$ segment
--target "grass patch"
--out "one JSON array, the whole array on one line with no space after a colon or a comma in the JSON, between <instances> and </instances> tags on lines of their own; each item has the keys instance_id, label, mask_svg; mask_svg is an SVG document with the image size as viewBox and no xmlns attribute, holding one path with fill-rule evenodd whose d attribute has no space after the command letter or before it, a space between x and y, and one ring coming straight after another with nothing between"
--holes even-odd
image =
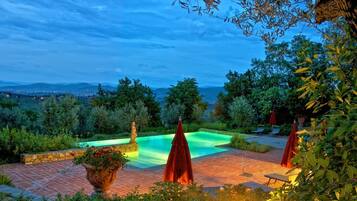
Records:
<instances>
[{"instance_id":1,"label":"grass patch","mask_svg":"<svg viewBox=\"0 0 357 201\"><path fill-rule=\"evenodd\" d=\"M265 153L271 150L271 147L267 145L265 145L254 142L251 143L245 140L245 138L239 135L234 135L231 140L230 146L233 148L250 151L261 153Z\"/></svg>"},{"instance_id":2,"label":"grass patch","mask_svg":"<svg viewBox=\"0 0 357 201\"><path fill-rule=\"evenodd\" d=\"M5 175L0 174L0 185L4 185L13 186L12 181L10 178Z\"/></svg>"}]
</instances>

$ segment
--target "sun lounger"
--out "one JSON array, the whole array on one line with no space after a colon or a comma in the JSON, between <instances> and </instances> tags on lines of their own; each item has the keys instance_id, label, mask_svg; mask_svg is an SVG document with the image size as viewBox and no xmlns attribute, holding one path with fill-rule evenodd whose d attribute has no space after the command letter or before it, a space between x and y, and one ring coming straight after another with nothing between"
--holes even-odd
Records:
<instances>
[{"instance_id":1,"label":"sun lounger","mask_svg":"<svg viewBox=\"0 0 357 201\"><path fill-rule=\"evenodd\" d=\"M278 181L285 183L289 183L294 182L298 174L299 170L297 170L292 172L291 172L288 174L283 175L283 174L274 173L263 175L269 179L266 184L268 187L270 183L273 179L274 183Z\"/></svg>"},{"instance_id":2,"label":"sun lounger","mask_svg":"<svg viewBox=\"0 0 357 201\"><path fill-rule=\"evenodd\" d=\"M268 134L272 135L276 135L280 133L280 128L278 127L273 127L271 132Z\"/></svg>"},{"instance_id":3,"label":"sun lounger","mask_svg":"<svg viewBox=\"0 0 357 201\"><path fill-rule=\"evenodd\" d=\"M254 131L251 132L257 134L263 133L264 129L263 127L259 127Z\"/></svg>"}]
</instances>

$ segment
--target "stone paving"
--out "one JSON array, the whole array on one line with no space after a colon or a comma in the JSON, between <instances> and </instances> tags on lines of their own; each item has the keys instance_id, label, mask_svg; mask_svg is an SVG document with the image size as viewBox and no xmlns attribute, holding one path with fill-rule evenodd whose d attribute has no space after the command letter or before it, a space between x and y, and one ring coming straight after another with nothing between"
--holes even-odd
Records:
<instances>
[{"instance_id":1,"label":"stone paving","mask_svg":"<svg viewBox=\"0 0 357 201\"><path fill-rule=\"evenodd\" d=\"M227 152L200 158L193 159L193 164L194 178L196 183L209 187L221 186L225 184L237 184L245 182L252 181L263 184L268 180L263 175L274 172L279 173L284 173L289 170L280 166L280 161L283 151L282 149L275 149L265 154L236 150L231 150ZM48 197L54 197L58 194L73 194L81 190L89 195L92 191L92 187L85 178L85 168L73 165L71 161L62 161L35 165L9 164L0 166L0 172L11 177L15 186L30 192ZM147 169L141 169L129 167L119 172L118 176L111 189L111 193L119 195L124 195L130 192L137 186L139 192L147 192L153 183L161 181L163 173L164 166Z\"/></svg>"},{"instance_id":2,"label":"stone paving","mask_svg":"<svg viewBox=\"0 0 357 201\"><path fill-rule=\"evenodd\" d=\"M283 136L279 137L261 136L257 135L252 135L246 138L248 142L256 142L260 144L263 144L268 145L272 147L280 149L284 149L287 142L287 137Z\"/></svg>"}]
</instances>

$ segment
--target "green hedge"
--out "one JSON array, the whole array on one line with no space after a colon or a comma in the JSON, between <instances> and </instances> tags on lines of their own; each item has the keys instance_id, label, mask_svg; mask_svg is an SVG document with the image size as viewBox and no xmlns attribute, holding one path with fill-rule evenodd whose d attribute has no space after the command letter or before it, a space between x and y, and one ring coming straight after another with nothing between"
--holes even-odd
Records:
<instances>
[{"instance_id":1,"label":"green hedge","mask_svg":"<svg viewBox=\"0 0 357 201\"><path fill-rule=\"evenodd\" d=\"M0 153L1 151L0 159L4 160L8 160L10 162L18 161L20 158L20 154L27 153L38 153L48 151L62 150L76 147L76 140L68 135L57 135L53 136L41 135L30 133L24 130L10 129L7 128L0 131Z\"/></svg>"},{"instance_id":2,"label":"green hedge","mask_svg":"<svg viewBox=\"0 0 357 201\"><path fill-rule=\"evenodd\" d=\"M279 136L280 135L289 136L291 129L291 125L289 124L284 124L280 126Z\"/></svg>"},{"instance_id":3,"label":"green hedge","mask_svg":"<svg viewBox=\"0 0 357 201\"><path fill-rule=\"evenodd\" d=\"M246 141L245 138L239 135L236 135L232 137L230 145L233 148L244 150L252 151L254 152L265 153L271 150L271 147L267 145L259 144L255 142L253 142L251 143Z\"/></svg>"}]
</instances>

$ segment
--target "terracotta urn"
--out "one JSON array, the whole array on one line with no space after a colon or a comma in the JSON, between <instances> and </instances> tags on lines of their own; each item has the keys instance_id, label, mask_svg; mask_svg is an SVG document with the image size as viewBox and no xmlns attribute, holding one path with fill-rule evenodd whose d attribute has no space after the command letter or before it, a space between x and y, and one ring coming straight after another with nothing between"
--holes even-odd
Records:
<instances>
[{"instance_id":1,"label":"terracotta urn","mask_svg":"<svg viewBox=\"0 0 357 201\"><path fill-rule=\"evenodd\" d=\"M108 192L110 187L116 178L118 170L121 168L119 167L114 169L112 168L96 168L93 166L87 164L83 164L86 170L87 174L87 179L93 187L94 191L93 195L100 195L104 197L109 197Z\"/></svg>"}]
</instances>

